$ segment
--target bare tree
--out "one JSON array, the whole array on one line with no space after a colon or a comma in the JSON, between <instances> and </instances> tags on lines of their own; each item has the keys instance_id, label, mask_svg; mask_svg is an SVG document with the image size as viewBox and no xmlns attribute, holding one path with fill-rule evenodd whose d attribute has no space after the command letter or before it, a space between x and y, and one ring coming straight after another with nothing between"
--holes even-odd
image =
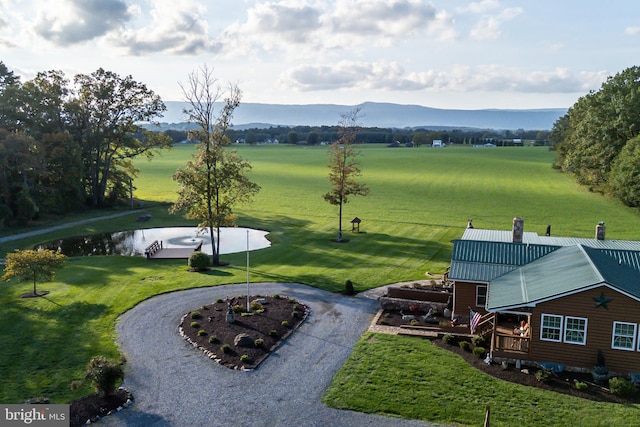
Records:
<instances>
[{"instance_id":1,"label":"bare tree","mask_svg":"<svg viewBox=\"0 0 640 427\"><path fill-rule=\"evenodd\" d=\"M188 84L180 87L189 106L185 111L191 121L199 127L191 136L199 141L199 149L193 161L189 161L185 167L177 171L173 178L180 184L178 199L170 209L173 213L186 211L186 217L198 220L200 229L209 231L213 256L211 265L219 265L220 239L220 227L234 224L236 218L231 209L237 204L250 201L253 195L257 193L260 187L249 180L247 173L251 168L250 163L240 158L235 150L228 147L230 140L226 134L231 122L232 115L240 103L241 92L237 85L229 83L226 88L222 87L206 65L190 74ZM216 106L222 104L220 111L216 113Z\"/></svg>"},{"instance_id":2,"label":"bare tree","mask_svg":"<svg viewBox=\"0 0 640 427\"><path fill-rule=\"evenodd\" d=\"M349 201L349 197L357 195L366 196L369 192L368 186L355 180L362 174L356 157L361 154L352 147L356 140L357 134L360 128L359 120L362 107L357 107L349 112L341 114L341 119L339 123L339 138L329 147L329 165L330 171L328 177L332 189L324 195L324 199L331 204L339 206L339 226L336 241L340 242L343 240L342 231L342 223L343 205Z\"/></svg>"}]
</instances>

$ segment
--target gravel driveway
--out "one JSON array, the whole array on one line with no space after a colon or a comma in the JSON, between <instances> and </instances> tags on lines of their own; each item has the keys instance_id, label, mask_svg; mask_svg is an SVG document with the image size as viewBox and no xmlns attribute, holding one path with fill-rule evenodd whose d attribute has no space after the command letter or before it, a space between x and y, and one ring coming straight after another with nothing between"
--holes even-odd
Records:
<instances>
[{"instance_id":1,"label":"gravel driveway","mask_svg":"<svg viewBox=\"0 0 640 427\"><path fill-rule=\"evenodd\" d=\"M246 284L201 288L160 295L143 302L122 316L117 327L119 345L127 358L125 386L134 394L135 404L123 411L101 420L100 425L113 426L318 426L427 426L427 423L328 408L319 400L334 376L351 352L355 343L367 328L378 307L372 293L354 298L346 297L299 284L250 284L252 294L272 295L277 293L297 299L309 306L312 312L301 327L285 341L279 349L265 360L257 370L250 372L235 371L218 365L179 337L176 329L182 315L190 310L220 298L246 294Z\"/></svg>"}]
</instances>

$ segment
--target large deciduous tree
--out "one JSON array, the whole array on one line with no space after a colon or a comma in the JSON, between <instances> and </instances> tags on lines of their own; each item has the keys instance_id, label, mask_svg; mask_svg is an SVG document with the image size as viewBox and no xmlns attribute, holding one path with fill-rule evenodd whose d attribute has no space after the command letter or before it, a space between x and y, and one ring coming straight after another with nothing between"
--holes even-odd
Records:
<instances>
[{"instance_id":1,"label":"large deciduous tree","mask_svg":"<svg viewBox=\"0 0 640 427\"><path fill-rule=\"evenodd\" d=\"M33 282L33 295L38 296L36 285L38 281L47 281L52 280L55 276L55 269L64 266L66 257L62 254L56 251L44 249L38 250L26 250L22 251L18 250L12 253L7 254L4 274L0 280L7 281L13 278L17 278L24 281L29 280Z\"/></svg>"},{"instance_id":2,"label":"large deciduous tree","mask_svg":"<svg viewBox=\"0 0 640 427\"><path fill-rule=\"evenodd\" d=\"M358 107L350 111L342 114L339 124L338 139L330 147L328 152L329 158L329 167L330 171L328 177L331 187L330 191L323 196L326 201L333 205L339 206L339 226L336 241L341 242L343 238L342 233L342 223L343 205L348 203L350 196L366 196L369 192L368 186L356 180L361 174L361 170L357 161L358 152L353 147L359 128L359 119L362 108Z\"/></svg>"},{"instance_id":3,"label":"large deciduous tree","mask_svg":"<svg viewBox=\"0 0 640 427\"><path fill-rule=\"evenodd\" d=\"M237 204L247 202L258 192L260 187L249 179L247 174L251 167L250 163L242 159L235 150L228 147L230 143L227 133L235 109L239 106L241 93L237 85L230 84L224 89L207 66L203 66L200 70L190 73L187 86L181 85L185 99L189 106L186 112L190 121L199 127L192 136L199 141L198 150L193 160L188 162L184 168L178 170L173 179L179 183L178 199L171 208L171 213L186 212L186 217L198 220L200 231L208 230L211 240L212 256L212 265L220 265L220 230L221 226L234 225L236 218L232 210ZM218 102L223 102L220 111L216 110Z\"/></svg>"},{"instance_id":4,"label":"large deciduous tree","mask_svg":"<svg viewBox=\"0 0 640 427\"><path fill-rule=\"evenodd\" d=\"M46 160L41 145L32 138L22 134L12 133L0 129L0 204L6 205L11 211L10 217L20 225L24 225L34 217L38 210L32 196L38 183L46 177Z\"/></svg>"},{"instance_id":5,"label":"large deciduous tree","mask_svg":"<svg viewBox=\"0 0 640 427\"><path fill-rule=\"evenodd\" d=\"M612 167L610 183L612 188L613 194L617 197L624 203L629 206L635 207L640 206L640 135L629 141L622 149Z\"/></svg>"},{"instance_id":6,"label":"large deciduous tree","mask_svg":"<svg viewBox=\"0 0 640 427\"><path fill-rule=\"evenodd\" d=\"M606 192L611 191L610 179L611 168L625 146L629 141L640 133L640 67L634 66L608 78L602 85L600 90L592 92L579 99L569 110L566 115L558 120L554 125L550 137L558 154L556 165L566 172L573 174L579 183L587 185L595 191Z\"/></svg>"},{"instance_id":7,"label":"large deciduous tree","mask_svg":"<svg viewBox=\"0 0 640 427\"><path fill-rule=\"evenodd\" d=\"M160 97L143 84L133 80L132 76L122 77L112 72L99 69L90 75L79 74L75 78L77 89L77 95L68 106L76 132L84 151L83 157L87 173L85 185L92 205L96 207L103 206L109 194L116 196L126 188L130 179L138 173L132 162L133 158L140 155L152 156L156 148L165 148L170 146L170 139L163 134L153 134L143 131L140 125L144 122L149 122L160 116L166 108Z\"/></svg>"}]
</instances>

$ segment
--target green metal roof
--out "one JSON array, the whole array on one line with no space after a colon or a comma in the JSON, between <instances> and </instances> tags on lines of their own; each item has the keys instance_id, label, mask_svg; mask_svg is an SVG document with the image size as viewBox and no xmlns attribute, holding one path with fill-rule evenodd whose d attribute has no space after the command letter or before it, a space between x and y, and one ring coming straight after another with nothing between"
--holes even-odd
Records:
<instances>
[{"instance_id":1,"label":"green metal roof","mask_svg":"<svg viewBox=\"0 0 640 427\"><path fill-rule=\"evenodd\" d=\"M530 263L516 268L510 272L490 282L487 295L487 309L491 311L526 306L533 306L539 302L604 284L609 285L640 299L640 272L616 259L601 250L578 245L560 248Z\"/></svg>"},{"instance_id":2,"label":"green metal roof","mask_svg":"<svg viewBox=\"0 0 640 427\"><path fill-rule=\"evenodd\" d=\"M455 281L488 282L520 266L527 264L548 254L558 249L559 246L524 244L508 242L499 242L464 240L454 240L454 244L449 275L449 279Z\"/></svg>"}]
</instances>

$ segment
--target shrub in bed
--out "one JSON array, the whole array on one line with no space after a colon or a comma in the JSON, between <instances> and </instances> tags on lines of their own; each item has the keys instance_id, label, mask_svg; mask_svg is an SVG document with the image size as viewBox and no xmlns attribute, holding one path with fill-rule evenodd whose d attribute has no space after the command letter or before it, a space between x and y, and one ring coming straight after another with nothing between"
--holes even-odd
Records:
<instances>
[{"instance_id":1,"label":"shrub in bed","mask_svg":"<svg viewBox=\"0 0 640 427\"><path fill-rule=\"evenodd\" d=\"M473 348L473 351L472 351L475 356L479 358L484 358L486 355L486 350L484 347L480 346L477 346Z\"/></svg>"},{"instance_id":2,"label":"shrub in bed","mask_svg":"<svg viewBox=\"0 0 640 427\"><path fill-rule=\"evenodd\" d=\"M203 271L209 269L211 264L211 260L209 256L205 253L198 251L191 253L188 261L188 265L192 270L199 271Z\"/></svg>"},{"instance_id":3,"label":"shrub in bed","mask_svg":"<svg viewBox=\"0 0 640 427\"><path fill-rule=\"evenodd\" d=\"M451 344L455 343L455 337L451 334L444 334L442 337L442 341L447 344Z\"/></svg>"},{"instance_id":4,"label":"shrub in bed","mask_svg":"<svg viewBox=\"0 0 640 427\"><path fill-rule=\"evenodd\" d=\"M636 392L636 386L630 381L624 378L618 377L614 377L609 380L609 384L610 392L615 395L625 397L632 395Z\"/></svg>"},{"instance_id":5,"label":"shrub in bed","mask_svg":"<svg viewBox=\"0 0 640 427\"><path fill-rule=\"evenodd\" d=\"M472 342L474 346L480 346L484 347L486 345L486 341L485 338L479 335L474 335L472 338L471 342Z\"/></svg>"}]
</instances>

